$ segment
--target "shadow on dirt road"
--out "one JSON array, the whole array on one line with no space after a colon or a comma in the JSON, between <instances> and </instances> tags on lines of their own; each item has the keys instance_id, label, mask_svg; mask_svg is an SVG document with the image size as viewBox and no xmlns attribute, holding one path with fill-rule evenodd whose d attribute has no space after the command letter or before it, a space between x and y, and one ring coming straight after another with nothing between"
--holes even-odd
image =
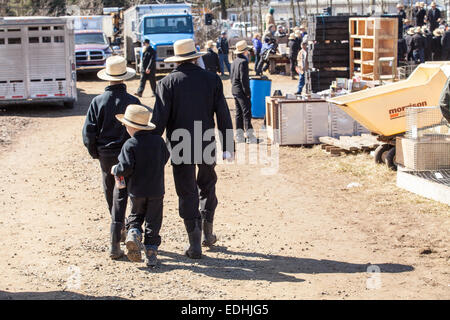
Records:
<instances>
[{"instance_id":1,"label":"shadow on dirt road","mask_svg":"<svg viewBox=\"0 0 450 320\"><path fill-rule=\"evenodd\" d=\"M264 280L274 282L301 282L306 281L287 274L295 274L350 273L363 273L368 272L368 266L374 266L378 267L381 273L395 273L410 272L415 269L411 266L407 265L387 263L375 264L359 264L330 260L322 260L284 256L278 255L231 251L224 247L214 247L208 251L204 251L204 257L199 260L191 260L185 256L177 253L162 251L159 252L159 260L161 264L154 272L161 273L179 269L188 269L193 272L200 273L208 276L222 279L255 280ZM223 254L231 256L230 258L210 258L207 256L208 252L219 252ZM186 263L198 262L198 265L173 264L174 261ZM142 270L149 270L145 268L139 268Z\"/></svg>"}]
</instances>

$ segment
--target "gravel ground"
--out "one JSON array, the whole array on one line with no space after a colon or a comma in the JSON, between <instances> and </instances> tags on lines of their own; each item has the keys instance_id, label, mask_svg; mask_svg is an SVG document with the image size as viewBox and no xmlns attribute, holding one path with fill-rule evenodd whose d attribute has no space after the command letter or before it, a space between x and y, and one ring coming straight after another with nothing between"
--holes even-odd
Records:
<instances>
[{"instance_id":1,"label":"gravel ground","mask_svg":"<svg viewBox=\"0 0 450 320\"><path fill-rule=\"evenodd\" d=\"M89 158L81 140L81 130L86 110L91 99L103 90L105 83L85 77L78 80L79 100L74 110L65 110L56 106L24 107L9 108L0 113L0 152L2 182L0 197L2 205L0 247L2 276L0 280L0 298L67 299L342 299L450 299L449 207L402 191L395 186L395 173L374 164L369 154L351 155L333 158L321 151L319 147L307 148L281 147L279 153L279 171L273 175L263 175L261 169L265 166L250 163L217 165L219 180L217 188L219 200L215 224L219 239L217 246L204 252L204 258L198 261L189 260L182 254L188 240L179 213L170 164L166 168L166 190L163 226L158 268L150 271L143 263L131 263L126 258L113 262L107 257L109 234L109 217L102 191L98 162ZM286 77L273 76L273 88L292 93L297 84ZM142 100L145 104L153 105L148 88ZM136 79L127 83L130 93L138 88ZM358 182L361 187L346 189L350 182ZM230 95L229 81L225 81L226 96ZM230 108L234 115L234 102L228 99ZM259 128L263 121L255 120L255 127Z\"/></svg>"}]
</instances>

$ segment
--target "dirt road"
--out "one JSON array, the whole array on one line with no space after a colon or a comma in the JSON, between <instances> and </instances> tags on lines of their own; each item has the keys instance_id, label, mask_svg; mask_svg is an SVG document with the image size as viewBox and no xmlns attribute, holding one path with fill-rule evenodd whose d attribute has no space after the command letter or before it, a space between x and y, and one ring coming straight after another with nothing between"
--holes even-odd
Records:
<instances>
[{"instance_id":1,"label":"dirt road","mask_svg":"<svg viewBox=\"0 0 450 320\"><path fill-rule=\"evenodd\" d=\"M170 165L166 169L166 194L159 267L155 270L146 269L144 263L131 263L126 258L114 262L108 258L109 218L101 187L99 163L89 158L81 140L81 130L87 107L93 96L103 91L104 83L88 79L78 81L79 100L75 109L70 111L51 106L10 108L0 113L1 208L0 299L32 298L41 299L50 298L204 299L450 299L449 207L403 192L395 187L395 174L382 166L376 166L369 155L347 156L332 159L318 148L279 148L279 169L275 175L261 175L262 165L252 164L218 165L218 195L220 203L216 215L216 230L220 238L216 248L204 252L203 260L191 261L182 255L187 239L182 221L177 212L177 202ZM274 85L287 91L295 89L295 82L275 76ZM142 100L149 105L154 104L147 89ZM129 91L137 90L138 80L128 82ZM362 186L348 189L347 184L357 182ZM229 83L225 81L227 96L230 90ZM230 109L234 109L233 101L229 100Z\"/></svg>"}]
</instances>

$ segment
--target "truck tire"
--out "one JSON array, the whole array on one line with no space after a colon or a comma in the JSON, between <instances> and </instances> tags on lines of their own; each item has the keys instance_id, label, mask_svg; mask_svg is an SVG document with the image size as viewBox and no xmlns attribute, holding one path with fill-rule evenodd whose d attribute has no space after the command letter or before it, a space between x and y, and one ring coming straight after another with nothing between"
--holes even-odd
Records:
<instances>
[{"instance_id":1,"label":"truck tire","mask_svg":"<svg viewBox=\"0 0 450 320\"><path fill-rule=\"evenodd\" d=\"M393 147L389 150L388 150L385 156L385 163L391 170L396 171L397 171L397 164L395 161L396 149L397 148Z\"/></svg>"},{"instance_id":2,"label":"truck tire","mask_svg":"<svg viewBox=\"0 0 450 320\"><path fill-rule=\"evenodd\" d=\"M64 108L68 109L72 109L74 108L75 102L73 101L65 101L64 104Z\"/></svg>"},{"instance_id":3,"label":"truck tire","mask_svg":"<svg viewBox=\"0 0 450 320\"><path fill-rule=\"evenodd\" d=\"M388 144L384 144L377 147L374 153L374 157L375 163L382 164L380 163L384 163L383 158L383 153L384 153L389 150L392 146Z\"/></svg>"}]
</instances>

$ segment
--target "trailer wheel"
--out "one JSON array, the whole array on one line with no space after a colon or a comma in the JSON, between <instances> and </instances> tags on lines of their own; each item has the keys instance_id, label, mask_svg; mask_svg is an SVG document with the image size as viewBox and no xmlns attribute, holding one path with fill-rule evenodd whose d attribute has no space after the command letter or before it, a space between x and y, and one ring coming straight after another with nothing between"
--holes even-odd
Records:
<instances>
[{"instance_id":1,"label":"trailer wheel","mask_svg":"<svg viewBox=\"0 0 450 320\"><path fill-rule=\"evenodd\" d=\"M67 101L65 102L64 103L64 108L69 109L73 109L74 107L74 101Z\"/></svg>"},{"instance_id":2,"label":"trailer wheel","mask_svg":"<svg viewBox=\"0 0 450 320\"><path fill-rule=\"evenodd\" d=\"M395 161L396 149L397 148L393 147L385 154L385 163L391 170L396 171L397 171L397 164Z\"/></svg>"},{"instance_id":3,"label":"trailer wheel","mask_svg":"<svg viewBox=\"0 0 450 320\"><path fill-rule=\"evenodd\" d=\"M375 151L374 154L375 163L380 163L378 164L384 163L383 156L383 154L391 148L392 148L392 146L388 144L385 144L378 146Z\"/></svg>"}]
</instances>

